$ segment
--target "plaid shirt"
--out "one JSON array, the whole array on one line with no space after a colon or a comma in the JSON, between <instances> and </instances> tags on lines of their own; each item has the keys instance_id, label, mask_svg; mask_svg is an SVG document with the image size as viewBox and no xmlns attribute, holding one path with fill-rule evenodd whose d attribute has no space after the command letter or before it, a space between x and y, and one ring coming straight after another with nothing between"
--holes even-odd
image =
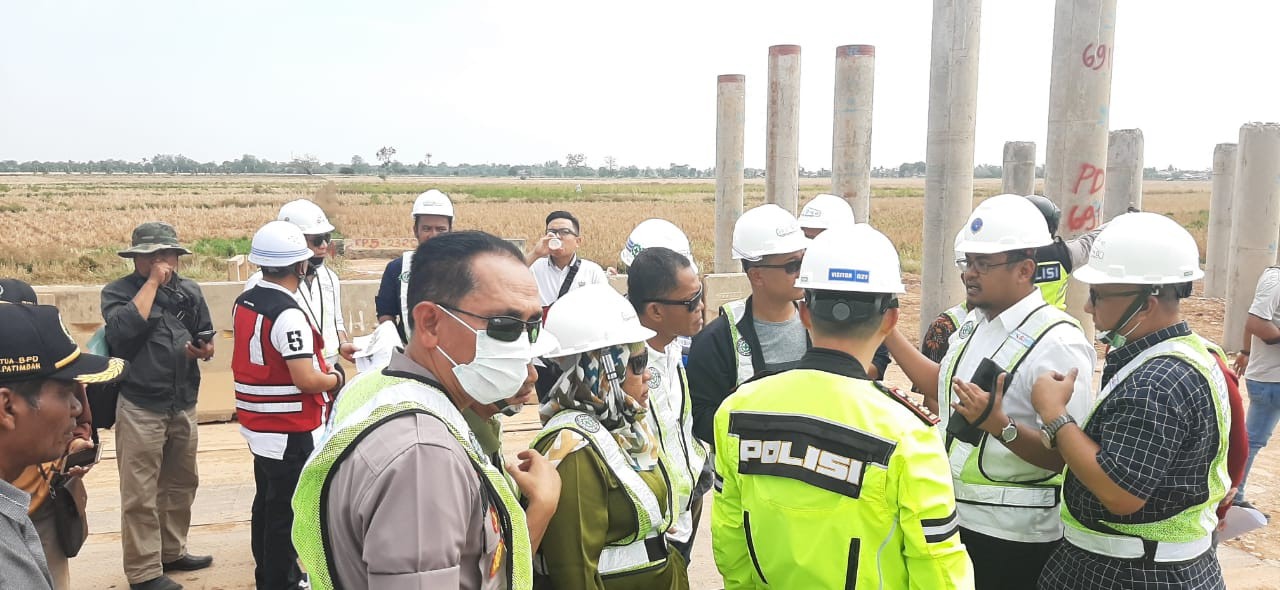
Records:
<instances>
[{"instance_id":1,"label":"plaid shirt","mask_svg":"<svg viewBox=\"0 0 1280 590\"><path fill-rule=\"evenodd\" d=\"M53 587L43 548L34 525L28 517L29 496L8 482L0 479L0 587L31 590Z\"/></svg>"},{"instance_id":2,"label":"plaid shirt","mask_svg":"<svg viewBox=\"0 0 1280 590\"><path fill-rule=\"evenodd\" d=\"M1137 512L1126 516L1111 514L1091 491L1069 471L1063 486L1063 500L1073 516L1086 527L1110 533L1103 522L1128 524L1149 523L1166 519L1209 499L1209 474L1218 446L1204 442L1218 440L1219 430L1212 391L1203 376L1184 360L1163 356L1146 362L1123 381L1096 407L1083 431L1101 447L1096 456L1102 471L1121 488L1146 502ZM1181 564L1153 564L1094 555L1064 543L1047 565L1039 585L1044 588L1220 588L1224 585L1214 552ZM1107 384L1120 368L1156 343L1193 333L1183 322L1144 337L1108 354L1102 380Z\"/></svg>"}]
</instances>

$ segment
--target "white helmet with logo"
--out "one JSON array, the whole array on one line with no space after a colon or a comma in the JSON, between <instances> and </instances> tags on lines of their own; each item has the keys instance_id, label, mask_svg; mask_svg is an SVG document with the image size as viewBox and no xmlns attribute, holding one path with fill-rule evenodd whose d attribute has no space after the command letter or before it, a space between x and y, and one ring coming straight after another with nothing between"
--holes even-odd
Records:
<instances>
[{"instance_id":1,"label":"white helmet with logo","mask_svg":"<svg viewBox=\"0 0 1280 590\"><path fill-rule=\"evenodd\" d=\"M827 229L835 227L845 227L852 226L856 221L851 207L846 200L838 196L830 194L819 194L804 206L799 217L800 227L807 229Z\"/></svg>"},{"instance_id":2,"label":"white helmet with logo","mask_svg":"<svg viewBox=\"0 0 1280 590\"><path fill-rule=\"evenodd\" d=\"M955 236L953 244L954 254L954 259L958 262L966 259L965 253L959 248L964 239L965 233L963 229Z\"/></svg>"},{"instance_id":3,"label":"white helmet with logo","mask_svg":"<svg viewBox=\"0 0 1280 590\"><path fill-rule=\"evenodd\" d=\"M746 211L740 216L734 227L732 247L732 258L758 261L766 255L791 253L807 248L810 241L804 235L799 223L793 215L776 204L766 204Z\"/></svg>"},{"instance_id":4,"label":"white helmet with logo","mask_svg":"<svg viewBox=\"0 0 1280 590\"><path fill-rule=\"evenodd\" d=\"M1025 197L1011 194L1003 194L991 197L981 203L970 215L962 232L963 238L956 248L959 252L977 254L989 254L1042 247L1053 243L1044 217L1034 204Z\"/></svg>"},{"instance_id":5,"label":"white helmet with logo","mask_svg":"<svg viewBox=\"0 0 1280 590\"><path fill-rule=\"evenodd\" d=\"M653 337L656 333L640 324L636 311L628 300L607 284L593 284L572 290L555 302L549 310L545 328L555 336L559 346L545 355L550 358L557 358L604 348L611 346L643 342Z\"/></svg>"},{"instance_id":6,"label":"white helmet with logo","mask_svg":"<svg viewBox=\"0 0 1280 590\"><path fill-rule=\"evenodd\" d=\"M1073 276L1086 284L1122 284L1167 285L1191 282L1203 278L1204 274L1199 265L1200 258L1197 244L1189 232L1175 221L1165 216L1148 212L1136 212L1120 215L1111 220L1095 239L1087 265L1075 270Z\"/></svg>"},{"instance_id":7,"label":"white helmet with logo","mask_svg":"<svg viewBox=\"0 0 1280 590\"><path fill-rule=\"evenodd\" d=\"M285 204L281 208L278 216L278 220L292 223L300 228L304 235L313 235L322 234L334 231L334 227L329 221L323 210L311 200L299 199Z\"/></svg>"},{"instance_id":8,"label":"white helmet with logo","mask_svg":"<svg viewBox=\"0 0 1280 590\"><path fill-rule=\"evenodd\" d=\"M249 261L261 267L272 268L284 268L303 261L309 260L313 255L301 230L297 225L284 221L277 220L269 222L259 229L252 238Z\"/></svg>"},{"instance_id":9,"label":"white helmet with logo","mask_svg":"<svg viewBox=\"0 0 1280 590\"><path fill-rule=\"evenodd\" d=\"M415 200L412 211L412 216L415 218L420 215L434 215L447 217L451 219L454 217L454 210L452 202L446 194L436 189L431 189L420 194Z\"/></svg>"},{"instance_id":10,"label":"white helmet with logo","mask_svg":"<svg viewBox=\"0 0 1280 590\"><path fill-rule=\"evenodd\" d=\"M651 247L665 247L683 255L693 263L693 258L688 238L678 227L669 221L657 218L644 220L633 229L620 253L620 258L622 263L629 266L633 263L635 256L645 249Z\"/></svg>"},{"instance_id":11,"label":"white helmet with logo","mask_svg":"<svg viewBox=\"0 0 1280 590\"><path fill-rule=\"evenodd\" d=\"M855 224L846 231L824 232L814 239L806 252L795 287L805 289L869 293L899 294L906 292L901 277L899 256L892 242L885 235L866 224Z\"/></svg>"}]
</instances>

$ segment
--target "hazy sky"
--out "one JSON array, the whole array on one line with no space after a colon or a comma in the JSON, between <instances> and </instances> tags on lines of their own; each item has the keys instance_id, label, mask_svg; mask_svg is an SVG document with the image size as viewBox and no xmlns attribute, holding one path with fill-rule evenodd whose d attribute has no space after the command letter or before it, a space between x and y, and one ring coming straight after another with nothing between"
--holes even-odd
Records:
<instances>
[{"instance_id":1,"label":"hazy sky","mask_svg":"<svg viewBox=\"0 0 1280 590\"><path fill-rule=\"evenodd\" d=\"M346 161L355 153L370 161L380 145L394 145L403 161L416 161L429 151L437 162L541 162L581 151L594 167L610 154L623 164L665 166L671 162L713 167L716 75L735 72L748 76L746 165L763 168L767 46L789 42L803 46L800 163L811 170L830 166L834 47L866 43L877 46L873 162L889 166L925 158L932 1L916 0L752 2L748 1L382 1L5 1L0 8L0 159L137 159L159 153L182 153L200 161L236 159L243 152L277 160L312 152L323 160ZM1235 142L1242 122L1280 119L1276 65L1280 3L1257 0L1119 0L1111 113L1112 129L1140 127L1146 135L1146 165L1208 168L1215 142ZM1054 4L1052 0L985 0L983 8L976 162L999 164L1005 140L1035 140L1043 162Z\"/></svg>"}]
</instances>

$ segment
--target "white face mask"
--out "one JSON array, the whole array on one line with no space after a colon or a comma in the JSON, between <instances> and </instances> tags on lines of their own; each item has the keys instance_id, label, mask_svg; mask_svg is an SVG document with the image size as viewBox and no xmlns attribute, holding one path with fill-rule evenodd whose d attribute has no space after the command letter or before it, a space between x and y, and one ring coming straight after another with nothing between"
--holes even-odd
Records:
<instances>
[{"instance_id":1,"label":"white face mask","mask_svg":"<svg viewBox=\"0 0 1280 590\"><path fill-rule=\"evenodd\" d=\"M453 372L467 396L482 404L493 404L516 395L528 377L528 366L532 358L530 343L524 333L513 342L505 342L491 338L485 331L478 331L441 306L444 312L476 335L476 352L474 360L465 364L456 363L443 348L437 348L453 366Z\"/></svg>"}]
</instances>

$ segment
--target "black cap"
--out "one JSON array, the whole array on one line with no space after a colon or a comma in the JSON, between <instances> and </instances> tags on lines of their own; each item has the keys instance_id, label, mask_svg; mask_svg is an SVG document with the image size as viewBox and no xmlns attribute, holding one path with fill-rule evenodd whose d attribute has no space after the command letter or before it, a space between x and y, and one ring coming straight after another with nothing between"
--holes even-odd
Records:
<instances>
[{"instance_id":1,"label":"black cap","mask_svg":"<svg viewBox=\"0 0 1280 590\"><path fill-rule=\"evenodd\" d=\"M4 337L0 339L0 383L36 379L61 379L88 384L114 382L122 376L127 365L124 360L85 353L80 350L63 324L56 306L0 303L0 326L4 326Z\"/></svg>"},{"instance_id":2,"label":"black cap","mask_svg":"<svg viewBox=\"0 0 1280 590\"><path fill-rule=\"evenodd\" d=\"M0 301L11 303L24 303L33 304L37 303L37 297L33 288L27 283L18 279L4 278L0 280Z\"/></svg>"}]
</instances>

